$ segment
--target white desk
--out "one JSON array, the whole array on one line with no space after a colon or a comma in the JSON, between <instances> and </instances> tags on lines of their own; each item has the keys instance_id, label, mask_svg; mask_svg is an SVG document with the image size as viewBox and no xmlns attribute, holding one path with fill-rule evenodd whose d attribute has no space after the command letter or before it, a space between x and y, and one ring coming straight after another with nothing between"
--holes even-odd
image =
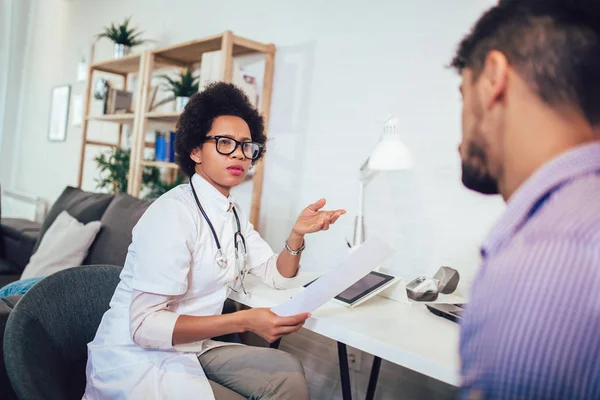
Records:
<instances>
[{"instance_id":1,"label":"white desk","mask_svg":"<svg viewBox=\"0 0 600 400\"><path fill-rule=\"evenodd\" d=\"M459 328L458 324L437 316L428 311L425 305L419 303L405 304L377 296L352 309L347 308L330 301L312 314L311 318L306 321L304 328L365 352L455 386L459 385L459 363L458 350ZM270 308L285 301L302 289L274 290L261 283L258 279L249 275L244 282L246 287L250 292L249 296L240 292L231 294L230 298L251 308L264 307Z\"/></svg>"}]
</instances>

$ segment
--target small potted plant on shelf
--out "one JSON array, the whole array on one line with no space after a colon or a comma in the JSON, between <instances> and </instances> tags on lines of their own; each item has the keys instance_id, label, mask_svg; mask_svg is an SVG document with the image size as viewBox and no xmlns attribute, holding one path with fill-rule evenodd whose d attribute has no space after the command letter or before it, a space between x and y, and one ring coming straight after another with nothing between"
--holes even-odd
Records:
<instances>
[{"instance_id":1,"label":"small potted plant on shelf","mask_svg":"<svg viewBox=\"0 0 600 400\"><path fill-rule=\"evenodd\" d=\"M96 181L97 185L96 188L104 190L109 193L114 194L127 191L130 160L131 153L129 149L116 148L108 153L101 153L94 158L101 175ZM160 171L157 167L151 166L145 166L143 170L142 183L142 187L147 193L145 198L149 199L156 198L183 182L184 178L179 176L171 183L162 180Z\"/></svg>"},{"instance_id":2,"label":"small potted plant on shelf","mask_svg":"<svg viewBox=\"0 0 600 400\"><path fill-rule=\"evenodd\" d=\"M161 75L158 77L166 80L165 89L169 91L174 95L166 100L168 101L175 100L175 111L181 113L192 95L198 92L199 88L199 77L194 77L190 69L187 69L183 72L179 73L178 78L174 79L167 75Z\"/></svg>"},{"instance_id":3,"label":"small potted plant on shelf","mask_svg":"<svg viewBox=\"0 0 600 400\"><path fill-rule=\"evenodd\" d=\"M131 48L147 41L139 37L144 32L140 32L135 28L129 28L130 17L127 17L121 25L116 25L112 22L110 26L104 27L104 32L97 35L97 39L106 38L114 42L114 58L121 58L129 54Z\"/></svg>"}]
</instances>

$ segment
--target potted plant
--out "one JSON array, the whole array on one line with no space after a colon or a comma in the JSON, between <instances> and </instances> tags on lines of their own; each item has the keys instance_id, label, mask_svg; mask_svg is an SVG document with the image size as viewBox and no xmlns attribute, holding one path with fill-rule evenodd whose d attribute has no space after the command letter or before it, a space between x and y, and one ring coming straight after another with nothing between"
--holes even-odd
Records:
<instances>
[{"instance_id":1,"label":"potted plant","mask_svg":"<svg viewBox=\"0 0 600 400\"><path fill-rule=\"evenodd\" d=\"M98 155L94 158L102 175L101 179L96 179L97 189L106 189L109 193L114 194L127 191L131 150L117 148L108 153L103 153ZM177 185L183 182L183 178L177 178L173 183L169 184L161 179L160 171L157 167L151 166L145 166L143 172L142 185L148 192L145 198L155 198L161 195Z\"/></svg>"},{"instance_id":2,"label":"potted plant","mask_svg":"<svg viewBox=\"0 0 600 400\"><path fill-rule=\"evenodd\" d=\"M174 79L167 75L161 75L158 77L166 80L165 89L171 92L173 96L166 100L168 101L175 100L175 110L178 112L182 112L190 97L199 91L199 77L194 77L190 69L187 69L183 72L179 73L178 78Z\"/></svg>"},{"instance_id":3,"label":"potted plant","mask_svg":"<svg viewBox=\"0 0 600 400\"><path fill-rule=\"evenodd\" d=\"M140 32L135 28L129 28L130 17L127 17L121 25L116 26L114 22L109 26L104 28L104 32L97 35L97 39L106 38L114 42L114 58L121 58L129 54L131 48L147 41L142 39L139 36L144 32Z\"/></svg>"}]
</instances>

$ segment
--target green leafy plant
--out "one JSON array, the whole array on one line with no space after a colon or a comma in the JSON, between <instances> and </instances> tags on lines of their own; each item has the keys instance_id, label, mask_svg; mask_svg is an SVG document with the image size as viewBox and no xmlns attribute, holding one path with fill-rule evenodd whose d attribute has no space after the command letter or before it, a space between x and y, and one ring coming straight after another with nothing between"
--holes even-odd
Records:
<instances>
[{"instance_id":1,"label":"green leafy plant","mask_svg":"<svg viewBox=\"0 0 600 400\"><path fill-rule=\"evenodd\" d=\"M127 192L128 176L130 161L130 151L118 148L109 153L102 153L96 156L94 160L97 164L102 176L100 179L96 179L97 187L99 189L107 189L109 193L115 194L121 192Z\"/></svg>"},{"instance_id":2,"label":"green leafy plant","mask_svg":"<svg viewBox=\"0 0 600 400\"><path fill-rule=\"evenodd\" d=\"M190 97L194 94L198 92L199 88L199 77L194 77L190 69L186 69L185 71L178 74L178 79L174 79L167 75L159 75L158 77L163 79L167 82L164 86L165 89L173 94L171 100L177 97Z\"/></svg>"},{"instance_id":3,"label":"green leafy plant","mask_svg":"<svg viewBox=\"0 0 600 400\"><path fill-rule=\"evenodd\" d=\"M102 175L101 179L96 179L97 189L106 189L110 193L114 194L127 191L128 181L128 175L131 155L130 150L117 148L108 153L103 153L98 155L94 158ZM143 171L142 178L142 187L147 191L146 198L156 198L184 181L184 177L179 177L170 184L161 179L160 171L157 167L151 166L146 166Z\"/></svg>"},{"instance_id":4,"label":"green leafy plant","mask_svg":"<svg viewBox=\"0 0 600 400\"><path fill-rule=\"evenodd\" d=\"M185 178L183 176L179 175L172 183L168 183L161 179L154 180L152 183L148 183L147 186L149 190L145 197L148 199L158 198L159 197L173 188L185 182Z\"/></svg>"},{"instance_id":5,"label":"green leafy plant","mask_svg":"<svg viewBox=\"0 0 600 400\"><path fill-rule=\"evenodd\" d=\"M139 45L147 41L139 37L143 32L137 31L137 28L130 28L129 25L131 17L127 17L121 25L116 25L112 22L110 26L104 27L104 32L97 35L97 39L106 38L114 42L114 43L132 47Z\"/></svg>"}]
</instances>

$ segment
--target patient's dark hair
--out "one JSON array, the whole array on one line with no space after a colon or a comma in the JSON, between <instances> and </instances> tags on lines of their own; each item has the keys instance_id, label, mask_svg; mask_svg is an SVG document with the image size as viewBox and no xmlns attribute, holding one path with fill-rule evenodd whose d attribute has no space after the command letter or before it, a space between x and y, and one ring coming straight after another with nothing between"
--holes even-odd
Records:
<instances>
[{"instance_id":1,"label":"patient's dark hair","mask_svg":"<svg viewBox=\"0 0 600 400\"><path fill-rule=\"evenodd\" d=\"M193 95L190 99L178 121L175 143L176 162L187 176L192 176L195 171L195 162L190 159L191 152L196 148L202 145L211 129L214 119L220 116L236 116L242 118L248 125L251 133L252 141L265 145L266 139L263 118L252 105L242 90L230 83L218 82L206 86L203 91ZM264 146L260 157L264 154Z\"/></svg>"},{"instance_id":2,"label":"patient's dark hair","mask_svg":"<svg viewBox=\"0 0 600 400\"><path fill-rule=\"evenodd\" d=\"M478 78L483 68L486 57L491 50L501 51L534 92L547 104L553 107L578 107L591 125L600 125L600 0L501 0L498 4L487 11L476 23L469 34L461 42L451 65L460 73L466 68L473 70L474 80Z\"/></svg>"}]
</instances>

